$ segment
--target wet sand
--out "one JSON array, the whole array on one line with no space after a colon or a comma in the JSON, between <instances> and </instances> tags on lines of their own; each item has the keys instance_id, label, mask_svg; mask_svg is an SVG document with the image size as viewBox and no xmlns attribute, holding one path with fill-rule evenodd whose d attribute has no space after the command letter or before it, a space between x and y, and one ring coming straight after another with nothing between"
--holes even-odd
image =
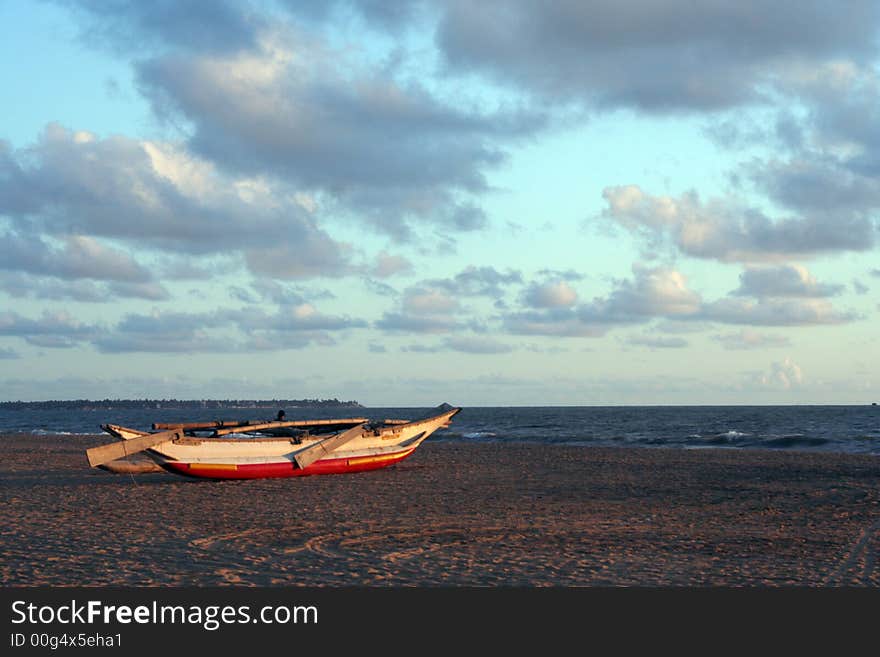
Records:
<instances>
[{"instance_id":1,"label":"wet sand","mask_svg":"<svg viewBox=\"0 0 880 657\"><path fill-rule=\"evenodd\" d=\"M767 451L631 449L427 442L402 464L374 472L270 480L214 482L184 479L166 473L114 474L88 468L84 449L107 442L105 437L4 435L0 437L0 584L7 586L175 586L179 585L436 586L880 586L880 457Z\"/></svg>"}]
</instances>

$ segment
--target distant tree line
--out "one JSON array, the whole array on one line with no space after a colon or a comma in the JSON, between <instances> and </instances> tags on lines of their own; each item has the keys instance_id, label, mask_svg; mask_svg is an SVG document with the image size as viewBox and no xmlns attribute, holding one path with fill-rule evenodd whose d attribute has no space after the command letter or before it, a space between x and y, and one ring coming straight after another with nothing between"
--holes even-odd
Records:
<instances>
[{"instance_id":1,"label":"distant tree line","mask_svg":"<svg viewBox=\"0 0 880 657\"><path fill-rule=\"evenodd\" d=\"M297 407L316 408L347 407L364 408L358 401L341 401L333 397L332 399L315 399L283 400L279 399L265 400L199 400L153 399L56 400L48 401L10 401L0 402L0 409L9 410L41 409L45 410L56 409L80 410L90 408L115 408L138 409L161 408L188 409L258 408L293 408Z\"/></svg>"}]
</instances>

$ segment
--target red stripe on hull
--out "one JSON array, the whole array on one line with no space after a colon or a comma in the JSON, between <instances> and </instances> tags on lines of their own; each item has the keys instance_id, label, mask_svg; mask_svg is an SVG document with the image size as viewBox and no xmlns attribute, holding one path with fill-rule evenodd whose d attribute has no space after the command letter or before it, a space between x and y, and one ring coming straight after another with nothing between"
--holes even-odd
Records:
<instances>
[{"instance_id":1,"label":"red stripe on hull","mask_svg":"<svg viewBox=\"0 0 880 657\"><path fill-rule=\"evenodd\" d=\"M401 461L410 455L415 450L407 450L403 452L377 457L360 457L325 459L315 462L304 469L299 469L294 462L287 461L261 464L215 465L169 461L161 464L163 468L172 473L190 477L213 479L251 479L289 477L325 474L337 474L361 472L387 467Z\"/></svg>"}]
</instances>

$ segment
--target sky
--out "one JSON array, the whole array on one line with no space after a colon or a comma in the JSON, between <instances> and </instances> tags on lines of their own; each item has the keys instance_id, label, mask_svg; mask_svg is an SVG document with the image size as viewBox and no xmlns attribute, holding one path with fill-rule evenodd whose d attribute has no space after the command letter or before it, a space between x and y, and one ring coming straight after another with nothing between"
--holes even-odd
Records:
<instances>
[{"instance_id":1,"label":"sky","mask_svg":"<svg viewBox=\"0 0 880 657\"><path fill-rule=\"evenodd\" d=\"M537 3L526 0L249 0L0 0L0 256L0 400L104 398L259 399L338 398L375 406L839 404L880 402L880 213L880 2L761 1L608 0Z\"/></svg>"}]
</instances>

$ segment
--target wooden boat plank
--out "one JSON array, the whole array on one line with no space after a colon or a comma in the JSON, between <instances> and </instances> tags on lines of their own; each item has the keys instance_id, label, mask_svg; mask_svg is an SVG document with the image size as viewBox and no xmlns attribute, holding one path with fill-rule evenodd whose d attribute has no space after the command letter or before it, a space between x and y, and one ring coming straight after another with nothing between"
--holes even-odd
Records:
<instances>
[{"instance_id":1,"label":"wooden boat plank","mask_svg":"<svg viewBox=\"0 0 880 657\"><path fill-rule=\"evenodd\" d=\"M230 433L243 429L251 431L261 428L301 427L322 426L341 424L342 425L353 425L367 422L368 418L343 418L339 419L306 420L276 421L251 420L239 421L217 421L182 423L152 423L153 430L159 429L163 430L174 429L190 430L205 429L218 429Z\"/></svg>"},{"instance_id":2,"label":"wooden boat plank","mask_svg":"<svg viewBox=\"0 0 880 657\"><path fill-rule=\"evenodd\" d=\"M182 430L176 429L157 433L147 434L126 441L116 442L86 450L89 463L93 468L133 454L138 453L164 442L167 442L182 437Z\"/></svg>"},{"instance_id":3,"label":"wooden boat plank","mask_svg":"<svg viewBox=\"0 0 880 657\"><path fill-rule=\"evenodd\" d=\"M249 432L270 429L295 427L302 428L314 426L319 427L333 425L358 425L367 422L368 418L349 418L347 419L337 419L302 421L277 421L265 422L261 424L249 425L241 425L236 427L220 428L215 431L213 435L221 436L233 433L245 431Z\"/></svg>"},{"instance_id":4,"label":"wooden boat plank","mask_svg":"<svg viewBox=\"0 0 880 657\"><path fill-rule=\"evenodd\" d=\"M340 434L325 439L295 454L294 458L299 468L304 469L316 461L328 455L335 450L340 447L363 434L365 425L361 424Z\"/></svg>"}]
</instances>

